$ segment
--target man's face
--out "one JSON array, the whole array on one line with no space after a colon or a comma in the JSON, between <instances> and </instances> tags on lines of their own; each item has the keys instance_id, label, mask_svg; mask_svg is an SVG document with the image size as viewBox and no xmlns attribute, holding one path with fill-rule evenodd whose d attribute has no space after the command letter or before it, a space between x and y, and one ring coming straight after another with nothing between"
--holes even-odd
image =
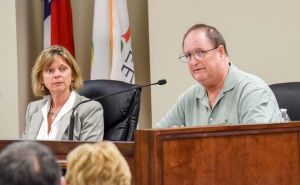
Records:
<instances>
[{"instance_id":1,"label":"man's face","mask_svg":"<svg viewBox=\"0 0 300 185\"><path fill-rule=\"evenodd\" d=\"M191 59L187 63L191 74L195 80L205 87L212 87L216 84L223 72L222 61L222 57L219 55L222 55L222 49L225 49L221 46L217 47L213 45L207 37L204 30L194 30L188 34L184 41L184 46L183 51L186 53L191 53ZM198 51L208 51L206 50L211 50L203 53L204 55L200 58L196 56Z\"/></svg>"}]
</instances>

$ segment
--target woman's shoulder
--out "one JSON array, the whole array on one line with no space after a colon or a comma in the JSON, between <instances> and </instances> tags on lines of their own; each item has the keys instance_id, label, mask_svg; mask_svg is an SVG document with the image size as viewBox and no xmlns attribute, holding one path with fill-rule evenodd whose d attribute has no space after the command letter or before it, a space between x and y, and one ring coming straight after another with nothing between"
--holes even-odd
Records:
<instances>
[{"instance_id":1,"label":"woman's shoulder","mask_svg":"<svg viewBox=\"0 0 300 185\"><path fill-rule=\"evenodd\" d=\"M100 102L93 100L89 101L85 103L82 103L82 105L80 105L82 109L90 109L99 108L97 109L101 108L102 110L102 106ZM80 95L78 93L76 98L78 103L89 100L91 99L84 97L86 96L82 96Z\"/></svg>"},{"instance_id":2,"label":"woman's shoulder","mask_svg":"<svg viewBox=\"0 0 300 185\"><path fill-rule=\"evenodd\" d=\"M46 104L48 99L47 98L43 98L43 99L32 101L28 103L28 106L34 107L38 107L42 106Z\"/></svg>"},{"instance_id":3,"label":"woman's shoulder","mask_svg":"<svg viewBox=\"0 0 300 185\"><path fill-rule=\"evenodd\" d=\"M27 108L27 112L32 113L40 111L45 104L47 103L47 99L45 98L43 99L42 99L34 101L28 103Z\"/></svg>"}]
</instances>

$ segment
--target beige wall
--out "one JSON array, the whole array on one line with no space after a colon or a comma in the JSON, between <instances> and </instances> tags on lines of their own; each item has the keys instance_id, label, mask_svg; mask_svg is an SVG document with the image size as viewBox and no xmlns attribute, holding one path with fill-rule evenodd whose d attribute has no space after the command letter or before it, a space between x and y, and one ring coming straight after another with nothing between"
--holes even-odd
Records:
<instances>
[{"instance_id":1,"label":"beige wall","mask_svg":"<svg viewBox=\"0 0 300 185\"><path fill-rule=\"evenodd\" d=\"M300 1L294 0L281 1L263 0L242 1L238 0L217 1L207 0L187 0L183 1L163 0L148 0L149 12L150 67L152 81L164 77L169 81L165 87L152 89L152 117L153 123L157 122L170 108L179 95L189 86L195 83L189 74L186 65L180 63L177 59L181 49L182 36L189 27L196 23L206 23L216 26L223 34L227 43L231 62L232 60L238 67L246 71L258 75L270 83L289 81L300 81L299 69L300 63L298 55L300 48L300 24L299 20L300 14Z\"/></svg>"},{"instance_id":2,"label":"beige wall","mask_svg":"<svg viewBox=\"0 0 300 185\"><path fill-rule=\"evenodd\" d=\"M17 21L16 19L17 37L17 46L18 68L18 76L19 98L19 104L18 108L19 116L19 133L23 132L25 125L25 113L27 106L28 102L34 99L31 89L31 80L30 78L32 66L34 65L34 61L44 44L41 42L42 34L42 29L40 29L42 25L43 18L41 17L42 13L42 6L41 1L20 0L16 0L16 13Z\"/></svg>"},{"instance_id":3,"label":"beige wall","mask_svg":"<svg viewBox=\"0 0 300 185\"><path fill-rule=\"evenodd\" d=\"M18 107L19 103L18 102L18 69L17 50L16 27L16 18L15 14L16 12L15 5L15 1L7 0L2 0L0 7L0 21L1 25L0 44L0 54L1 58L0 65L1 63L0 74L0 123L0 127L1 137L6 138L14 138L18 136L18 124L19 120Z\"/></svg>"}]
</instances>

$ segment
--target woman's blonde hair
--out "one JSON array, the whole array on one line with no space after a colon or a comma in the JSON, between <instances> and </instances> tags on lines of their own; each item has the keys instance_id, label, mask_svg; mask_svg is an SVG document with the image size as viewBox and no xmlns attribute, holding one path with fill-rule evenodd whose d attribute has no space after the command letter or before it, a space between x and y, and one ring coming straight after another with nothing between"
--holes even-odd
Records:
<instances>
[{"instance_id":1,"label":"woman's blonde hair","mask_svg":"<svg viewBox=\"0 0 300 185\"><path fill-rule=\"evenodd\" d=\"M43 83L42 74L45 69L51 65L55 58L55 57L59 56L63 58L63 59L70 67L72 71L72 76L74 79L72 82L72 88L77 91L81 88L83 84L83 80L82 78L80 69L78 65L73 57L67 49L62 46L54 45L42 51L39 55L36 60L36 62L32 70L32 87L34 95L39 97L41 96L50 94L49 90L45 87Z\"/></svg>"},{"instance_id":2,"label":"woman's blonde hair","mask_svg":"<svg viewBox=\"0 0 300 185\"><path fill-rule=\"evenodd\" d=\"M68 185L93 185L97 184L102 185L131 185L131 175L130 170L126 161L116 146L116 145L111 142L107 141L103 141L98 143L92 144L83 144L79 146L69 153L67 157L67 167L66 180Z\"/></svg>"}]
</instances>

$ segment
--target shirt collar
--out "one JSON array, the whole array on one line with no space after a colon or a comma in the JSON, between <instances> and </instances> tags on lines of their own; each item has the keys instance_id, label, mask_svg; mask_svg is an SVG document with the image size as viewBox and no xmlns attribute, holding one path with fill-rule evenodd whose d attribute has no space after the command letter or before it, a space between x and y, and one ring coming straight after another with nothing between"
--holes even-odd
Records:
<instances>
[{"instance_id":1,"label":"shirt collar","mask_svg":"<svg viewBox=\"0 0 300 185\"><path fill-rule=\"evenodd\" d=\"M235 79L234 81L235 76L235 74L234 76L236 69L237 71L237 67L234 64L230 63L228 64L230 65L229 70L227 76L224 83L224 86L221 92L225 93L229 91L234 88L234 87L236 83Z\"/></svg>"},{"instance_id":2,"label":"shirt collar","mask_svg":"<svg viewBox=\"0 0 300 185\"><path fill-rule=\"evenodd\" d=\"M222 88L221 93L225 93L233 89L236 83L235 79L234 81L235 76L234 78L235 74L234 76L236 69L237 71L237 67L232 63L229 63L230 66L229 69L227 76L225 80L223 90ZM206 97L206 93L207 94L205 89L200 83L200 88L198 88L198 92L196 93L196 97L201 100L202 99L203 99L205 95Z\"/></svg>"},{"instance_id":3,"label":"shirt collar","mask_svg":"<svg viewBox=\"0 0 300 185\"><path fill-rule=\"evenodd\" d=\"M60 117L61 117L73 108L74 103L76 98L76 92L74 91L72 91L68 99L65 103L62 108L58 114L56 118L60 119ZM47 98L47 102L42 108L42 110L44 117L47 117L47 113L49 112L51 102L50 104L51 100L52 102L51 96L45 96L46 100Z\"/></svg>"}]
</instances>

